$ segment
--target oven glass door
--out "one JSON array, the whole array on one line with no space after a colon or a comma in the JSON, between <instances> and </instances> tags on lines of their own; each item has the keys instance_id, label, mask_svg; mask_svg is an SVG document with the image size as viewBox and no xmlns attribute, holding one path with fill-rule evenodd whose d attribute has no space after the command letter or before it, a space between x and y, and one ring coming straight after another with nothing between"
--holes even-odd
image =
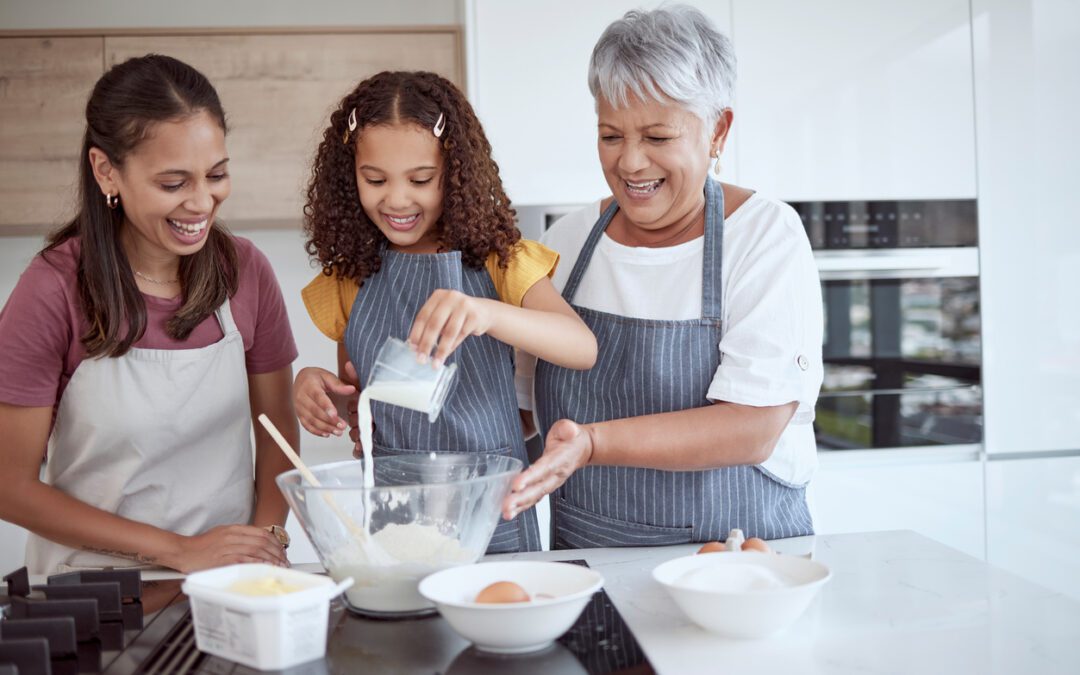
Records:
<instances>
[{"instance_id":1,"label":"oven glass door","mask_svg":"<svg viewBox=\"0 0 1080 675\"><path fill-rule=\"evenodd\" d=\"M865 278L827 279L822 283L826 322L824 346L825 379L816 410L815 431L820 449L860 449L980 443L982 438L981 346L978 277L878 278L868 274Z\"/></svg>"}]
</instances>

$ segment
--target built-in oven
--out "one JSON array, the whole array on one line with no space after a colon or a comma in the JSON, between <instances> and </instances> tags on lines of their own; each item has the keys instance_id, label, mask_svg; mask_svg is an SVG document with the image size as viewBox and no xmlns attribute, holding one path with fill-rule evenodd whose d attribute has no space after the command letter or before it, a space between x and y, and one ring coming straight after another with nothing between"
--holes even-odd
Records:
<instances>
[{"instance_id":1,"label":"built-in oven","mask_svg":"<svg viewBox=\"0 0 1080 675\"><path fill-rule=\"evenodd\" d=\"M804 224L819 267L825 312L824 356L825 376L816 411L815 427L819 448L843 450L981 444L983 420L977 216L975 200L880 200L862 201L791 202ZM519 227L525 237L536 239L559 217L579 206L567 205L518 206Z\"/></svg>"},{"instance_id":2,"label":"built-in oven","mask_svg":"<svg viewBox=\"0 0 1080 675\"><path fill-rule=\"evenodd\" d=\"M815 430L819 448L838 450L976 444L982 442L983 411L976 203L972 200L907 201L793 202L810 238L820 272L825 315L824 354L825 376L816 411Z\"/></svg>"}]
</instances>

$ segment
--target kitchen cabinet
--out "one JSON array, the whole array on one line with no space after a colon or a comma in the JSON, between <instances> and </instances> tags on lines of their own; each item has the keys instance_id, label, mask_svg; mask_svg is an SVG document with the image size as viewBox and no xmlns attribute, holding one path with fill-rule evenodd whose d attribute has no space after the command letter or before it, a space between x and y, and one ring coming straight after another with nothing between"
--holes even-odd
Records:
<instances>
[{"instance_id":1,"label":"kitchen cabinet","mask_svg":"<svg viewBox=\"0 0 1080 675\"><path fill-rule=\"evenodd\" d=\"M739 71L734 130L739 146L737 173L741 183L788 201L841 200L907 198L973 198L976 192L970 17L967 0L915 0L911 2L827 0L811 3L794 0L734 0L732 18Z\"/></svg>"},{"instance_id":2,"label":"kitchen cabinet","mask_svg":"<svg viewBox=\"0 0 1080 675\"><path fill-rule=\"evenodd\" d=\"M972 2L978 139L979 209L983 307L986 450L992 455L1038 452L1080 452L1080 232L1080 218L1076 205L1076 182L1080 174L1080 140L1074 114L1080 102L1080 3L1067 0L1036 0L1020 3L1004 0L976 0Z\"/></svg>"},{"instance_id":3,"label":"kitchen cabinet","mask_svg":"<svg viewBox=\"0 0 1080 675\"><path fill-rule=\"evenodd\" d=\"M129 58L153 52L177 57L203 72L218 89L230 126L228 141L233 190L220 215L234 224L295 227L302 216L303 190L310 172L310 162L334 104L360 80L385 69L432 70L461 86L464 80L460 30L455 26L388 29L313 29L145 30L88 31L79 36L0 36L0 194L5 208L0 212L0 236L43 232L72 215L86 99L104 69Z\"/></svg>"},{"instance_id":4,"label":"kitchen cabinet","mask_svg":"<svg viewBox=\"0 0 1080 675\"><path fill-rule=\"evenodd\" d=\"M102 72L103 48L101 37L21 37L0 39L0 204L0 234L19 226L20 233L32 229L24 226L59 222L72 214L73 191L77 181L79 152L85 128L84 113L87 96Z\"/></svg>"},{"instance_id":5,"label":"kitchen cabinet","mask_svg":"<svg viewBox=\"0 0 1080 675\"><path fill-rule=\"evenodd\" d=\"M1015 460L995 460L992 456L986 465L986 485L988 562L1022 576L1039 584L1080 599L1080 457L1038 458Z\"/></svg>"},{"instance_id":6,"label":"kitchen cabinet","mask_svg":"<svg viewBox=\"0 0 1080 675\"><path fill-rule=\"evenodd\" d=\"M976 456L941 459L928 450L923 457L918 451L863 451L859 460L843 452L819 453L822 464L810 485L809 498L814 518L815 530L818 534L899 529L913 530L981 559L985 557L985 513L983 499L983 465Z\"/></svg>"},{"instance_id":7,"label":"kitchen cabinet","mask_svg":"<svg viewBox=\"0 0 1080 675\"><path fill-rule=\"evenodd\" d=\"M257 34L117 37L105 38L106 60L109 65L153 51L176 57L201 70L217 88L231 125L228 141L233 192L220 211L224 220L274 221L282 218L296 223L302 218L303 190L310 175L310 162L335 104L358 82L382 70L432 70L461 85L458 32L446 29L426 32L261 35Z\"/></svg>"},{"instance_id":8,"label":"kitchen cabinet","mask_svg":"<svg viewBox=\"0 0 1080 675\"><path fill-rule=\"evenodd\" d=\"M606 26L631 9L661 5L660 1L602 0L587 3L570 0L551 0L540 4L494 0L465 0L469 94L491 144L509 197L515 204L566 204L591 202L609 193L597 160L596 112L587 81L588 62L593 48ZM687 3L698 7L730 36L730 2L726 0L698 0ZM733 180L734 147L725 149L725 180Z\"/></svg>"}]
</instances>

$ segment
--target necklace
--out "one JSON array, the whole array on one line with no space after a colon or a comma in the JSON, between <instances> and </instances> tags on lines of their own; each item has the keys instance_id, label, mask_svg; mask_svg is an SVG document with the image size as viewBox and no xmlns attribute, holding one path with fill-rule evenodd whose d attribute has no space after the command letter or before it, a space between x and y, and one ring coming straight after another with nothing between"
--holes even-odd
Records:
<instances>
[{"instance_id":1,"label":"necklace","mask_svg":"<svg viewBox=\"0 0 1080 675\"><path fill-rule=\"evenodd\" d=\"M167 285L179 283L179 279L165 280L160 280L152 278L142 273L137 270L133 270L134 274L144 280L154 284L163 285Z\"/></svg>"}]
</instances>

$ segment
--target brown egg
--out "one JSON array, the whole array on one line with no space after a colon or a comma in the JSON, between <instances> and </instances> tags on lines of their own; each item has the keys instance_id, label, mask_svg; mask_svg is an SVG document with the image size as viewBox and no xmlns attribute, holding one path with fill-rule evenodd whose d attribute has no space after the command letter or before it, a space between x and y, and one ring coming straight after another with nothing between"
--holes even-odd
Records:
<instances>
[{"instance_id":1,"label":"brown egg","mask_svg":"<svg viewBox=\"0 0 1080 675\"><path fill-rule=\"evenodd\" d=\"M772 553L771 549L765 541L759 538L753 537L755 538L750 538L744 541L741 548L744 551L755 551L765 553Z\"/></svg>"},{"instance_id":2,"label":"brown egg","mask_svg":"<svg viewBox=\"0 0 1080 675\"><path fill-rule=\"evenodd\" d=\"M508 603L529 602L530 598L527 592L519 585L513 582L507 581L500 581L491 584L480 591L476 597L475 602L480 603Z\"/></svg>"},{"instance_id":3,"label":"brown egg","mask_svg":"<svg viewBox=\"0 0 1080 675\"><path fill-rule=\"evenodd\" d=\"M709 542L705 544L698 550L698 554L714 552L721 552L727 550L724 543L715 541L713 542Z\"/></svg>"}]
</instances>

